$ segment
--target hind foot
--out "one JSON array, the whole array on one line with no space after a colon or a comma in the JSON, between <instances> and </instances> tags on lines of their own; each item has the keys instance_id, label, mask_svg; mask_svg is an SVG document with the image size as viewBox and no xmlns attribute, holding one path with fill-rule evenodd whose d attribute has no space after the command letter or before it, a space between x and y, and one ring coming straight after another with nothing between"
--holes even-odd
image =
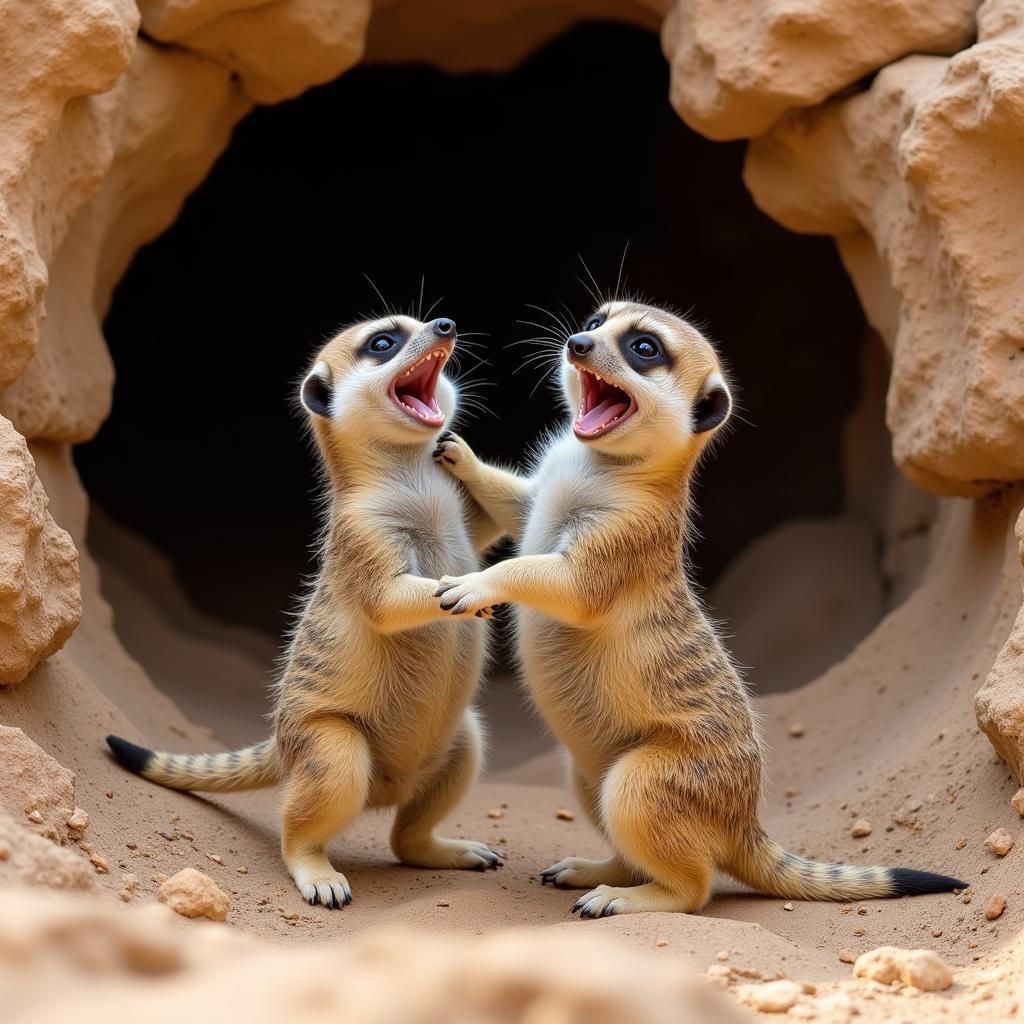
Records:
<instances>
[{"instance_id":1,"label":"hind foot","mask_svg":"<svg viewBox=\"0 0 1024 1024\"><path fill-rule=\"evenodd\" d=\"M295 872L294 879L297 887L303 898L312 906L320 904L329 909L342 909L352 902L351 888L345 876L341 873L333 870L313 869L300 869Z\"/></svg>"},{"instance_id":2,"label":"hind foot","mask_svg":"<svg viewBox=\"0 0 1024 1024\"><path fill-rule=\"evenodd\" d=\"M482 843L469 840L458 840L430 837L427 841L412 847L405 845L397 853L401 862L407 865L421 868L479 870L496 869L503 864L502 856Z\"/></svg>"},{"instance_id":3,"label":"hind foot","mask_svg":"<svg viewBox=\"0 0 1024 1024\"><path fill-rule=\"evenodd\" d=\"M559 888L575 888L590 889L601 885L616 886L626 886L637 881L636 876L619 861L615 858L596 860L574 857L567 857L541 872L539 877L542 885L551 884Z\"/></svg>"},{"instance_id":4,"label":"hind foot","mask_svg":"<svg viewBox=\"0 0 1024 1024\"><path fill-rule=\"evenodd\" d=\"M648 883L643 885L624 887L601 885L586 893L577 900L570 911L574 914L579 912L581 918L590 919L625 914L651 912L679 912L690 913L698 911L703 904L703 900L674 893L657 883Z\"/></svg>"}]
</instances>

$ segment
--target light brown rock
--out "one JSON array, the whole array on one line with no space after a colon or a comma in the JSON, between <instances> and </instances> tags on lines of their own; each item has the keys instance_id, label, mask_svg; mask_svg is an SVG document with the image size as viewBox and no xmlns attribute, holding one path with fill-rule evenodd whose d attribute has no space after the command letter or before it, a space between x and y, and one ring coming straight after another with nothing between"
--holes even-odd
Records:
<instances>
[{"instance_id":1,"label":"light brown rock","mask_svg":"<svg viewBox=\"0 0 1024 1024\"><path fill-rule=\"evenodd\" d=\"M89 892L96 890L95 871L84 856L73 848L58 846L27 828L5 810L0 809L0 871L0 887L13 884Z\"/></svg>"},{"instance_id":2,"label":"light brown rock","mask_svg":"<svg viewBox=\"0 0 1024 1024\"><path fill-rule=\"evenodd\" d=\"M988 737L999 756L1007 763L1019 783L1024 783L1024 653L1024 605L1017 615L1009 637L1000 651L975 699L975 712L979 726ZM1024 570L1024 512L1016 522L1015 530L1021 565ZM1012 799L1012 804L1019 814L1024 818L1024 787ZM1024 588L1024 575L1021 581Z\"/></svg>"},{"instance_id":3,"label":"light brown rock","mask_svg":"<svg viewBox=\"0 0 1024 1024\"><path fill-rule=\"evenodd\" d=\"M30 739L18 728L0 726L0 807L17 820L33 823L33 831L62 845L68 838L68 821L75 809L75 776Z\"/></svg>"},{"instance_id":4,"label":"light brown rock","mask_svg":"<svg viewBox=\"0 0 1024 1024\"><path fill-rule=\"evenodd\" d=\"M1022 817L1024 817L1024 787L1018 789L1011 799L1011 805L1016 812Z\"/></svg>"},{"instance_id":5,"label":"light brown rock","mask_svg":"<svg viewBox=\"0 0 1024 1024\"><path fill-rule=\"evenodd\" d=\"M981 495L1000 482L1024 478L1024 404L1020 400L1021 321L1024 316L1024 267L1016 256L1024 223L1024 195L1015 185L1024 155L1024 87L1024 32L1010 2L989 0L979 10L979 43L951 57L913 56L882 68L866 91L788 116L750 146L744 177L759 206L793 230L834 234L870 321L882 333L894 357L886 411L896 462L913 482L937 494Z\"/></svg>"},{"instance_id":6,"label":"light brown rock","mask_svg":"<svg viewBox=\"0 0 1024 1024\"><path fill-rule=\"evenodd\" d=\"M1006 903L1005 897L999 894L994 894L989 900L985 907L984 914L987 920L991 921L1000 918L1005 911Z\"/></svg>"},{"instance_id":7,"label":"light brown rock","mask_svg":"<svg viewBox=\"0 0 1024 1024\"><path fill-rule=\"evenodd\" d=\"M872 834L872 826L866 819L858 819L851 828L850 835L854 838L863 838Z\"/></svg>"},{"instance_id":8,"label":"light brown rock","mask_svg":"<svg viewBox=\"0 0 1024 1024\"><path fill-rule=\"evenodd\" d=\"M999 828L994 831L985 839L984 844L985 849L999 857L1003 857L1011 850L1014 845L1014 840L1010 833L1004 828Z\"/></svg>"},{"instance_id":9,"label":"light brown rock","mask_svg":"<svg viewBox=\"0 0 1024 1024\"><path fill-rule=\"evenodd\" d=\"M751 987L746 994L746 1000L756 1011L774 1013L784 1013L796 1004L803 992L802 986L790 980L780 979Z\"/></svg>"},{"instance_id":10,"label":"light brown rock","mask_svg":"<svg viewBox=\"0 0 1024 1024\"><path fill-rule=\"evenodd\" d=\"M88 814L84 809L76 807L74 811L67 821L67 826L71 831L81 833L89 826L90 818Z\"/></svg>"},{"instance_id":11,"label":"light brown rock","mask_svg":"<svg viewBox=\"0 0 1024 1024\"><path fill-rule=\"evenodd\" d=\"M358 62L362 56L371 6L370 0L346 0L345 4L329 0L289 0L269 3L264 0L220 0L210 5L142 0L143 29L155 39L168 42L213 59L239 76L247 95L257 102L270 103L296 96L310 86L331 81Z\"/></svg>"},{"instance_id":12,"label":"light brown rock","mask_svg":"<svg viewBox=\"0 0 1024 1024\"><path fill-rule=\"evenodd\" d=\"M789 108L817 105L868 74L910 53L954 53L969 42L974 31L974 0L888 0L884 3L853 4L839 0L677 0L664 24L662 43L672 68L671 102L684 121L700 133L714 139L732 139L760 135Z\"/></svg>"},{"instance_id":13,"label":"light brown rock","mask_svg":"<svg viewBox=\"0 0 1024 1024\"><path fill-rule=\"evenodd\" d=\"M77 551L69 535L56 524L48 510L48 502L24 438L16 432L10 422L0 417L0 683L19 683L43 660L61 648L79 623L82 611Z\"/></svg>"},{"instance_id":14,"label":"light brown rock","mask_svg":"<svg viewBox=\"0 0 1024 1024\"><path fill-rule=\"evenodd\" d=\"M935 952L928 950L909 950L886 946L861 954L854 966L854 976L868 979L887 985L899 981L906 985L911 985L922 991L941 991L949 988L953 981L952 971Z\"/></svg>"},{"instance_id":15,"label":"light brown rock","mask_svg":"<svg viewBox=\"0 0 1024 1024\"><path fill-rule=\"evenodd\" d=\"M169 878L160 885L158 898L178 914L190 918L205 917L215 921L224 921L230 909L231 901L227 893L220 889L212 879L194 868L185 868Z\"/></svg>"}]
</instances>

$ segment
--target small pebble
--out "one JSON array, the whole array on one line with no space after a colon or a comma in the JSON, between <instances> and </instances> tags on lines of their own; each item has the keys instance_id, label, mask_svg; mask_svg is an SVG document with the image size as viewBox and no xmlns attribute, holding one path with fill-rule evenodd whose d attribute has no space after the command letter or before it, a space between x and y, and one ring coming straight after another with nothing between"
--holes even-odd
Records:
<instances>
[{"instance_id":1,"label":"small pebble","mask_svg":"<svg viewBox=\"0 0 1024 1024\"><path fill-rule=\"evenodd\" d=\"M222 856L215 854L207 854L208 859L218 864L223 864Z\"/></svg>"},{"instance_id":2,"label":"small pebble","mask_svg":"<svg viewBox=\"0 0 1024 1024\"><path fill-rule=\"evenodd\" d=\"M838 958L840 962L847 964L854 964L857 958L856 953L849 949L845 949L839 952Z\"/></svg>"},{"instance_id":3,"label":"small pebble","mask_svg":"<svg viewBox=\"0 0 1024 1024\"><path fill-rule=\"evenodd\" d=\"M6 841L0 841L0 862L9 860L11 849L9 845Z\"/></svg>"},{"instance_id":4,"label":"small pebble","mask_svg":"<svg viewBox=\"0 0 1024 1024\"><path fill-rule=\"evenodd\" d=\"M1022 817L1024 817L1024 787L1021 787L1011 799L1011 804L1014 810Z\"/></svg>"},{"instance_id":5,"label":"small pebble","mask_svg":"<svg viewBox=\"0 0 1024 1024\"><path fill-rule=\"evenodd\" d=\"M446 908L450 907L450 901L446 900L441 900L436 903L436 906L440 908Z\"/></svg>"},{"instance_id":6,"label":"small pebble","mask_svg":"<svg viewBox=\"0 0 1024 1024\"><path fill-rule=\"evenodd\" d=\"M801 737L805 734L805 730L803 724L797 722L790 724L788 731L790 736L796 738Z\"/></svg>"},{"instance_id":7,"label":"small pebble","mask_svg":"<svg viewBox=\"0 0 1024 1024\"><path fill-rule=\"evenodd\" d=\"M722 950L716 953L716 959L721 962L728 961L730 955L728 950Z\"/></svg>"},{"instance_id":8,"label":"small pebble","mask_svg":"<svg viewBox=\"0 0 1024 1024\"><path fill-rule=\"evenodd\" d=\"M500 808L492 808L487 811L487 817L493 819L501 819L505 816L504 814L504 810Z\"/></svg>"},{"instance_id":9,"label":"small pebble","mask_svg":"<svg viewBox=\"0 0 1024 1024\"><path fill-rule=\"evenodd\" d=\"M248 868L244 866L241 866L236 869L238 873L243 875L248 873Z\"/></svg>"},{"instance_id":10,"label":"small pebble","mask_svg":"<svg viewBox=\"0 0 1024 1024\"><path fill-rule=\"evenodd\" d=\"M955 850L960 850L966 847L967 843L967 839L965 837L961 837L956 841L955 846Z\"/></svg>"},{"instance_id":11,"label":"small pebble","mask_svg":"<svg viewBox=\"0 0 1024 1024\"><path fill-rule=\"evenodd\" d=\"M89 858L90 862L94 867L97 873L102 874L108 873L109 869L107 861L100 855L96 853L92 853Z\"/></svg>"},{"instance_id":12,"label":"small pebble","mask_svg":"<svg viewBox=\"0 0 1024 1024\"><path fill-rule=\"evenodd\" d=\"M1006 855L1014 845L1014 840L1008 831L1002 827L992 832L984 842L984 847L997 856L1001 857Z\"/></svg>"},{"instance_id":13,"label":"small pebble","mask_svg":"<svg viewBox=\"0 0 1024 1024\"><path fill-rule=\"evenodd\" d=\"M992 921L1001 917L1005 909L1006 901L1002 895L996 894L991 897L986 906L984 913L987 920Z\"/></svg>"},{"instance_id":14,"label":"small pebble","mask_svg":"<svg viewBox=\"0 0 1024 1024\"><path fill-rule=\"evenodd\" d=\"M866 819L858 819L852 827L850 833L853 838L863 838L872 834L872 825Z\"/></svg>"},{"instance_id":15,"label":"small pebble","mask_svg":"<svg viewBox=\"0 0 1024 1024\"><path fill-rule=\"evenodd\" d=\"M794 911L794 906L792 902L788 902L783 905L783 911Z\"/></svg>"},{"instance_id":16,"label":"small pebble","mask_svg":"<svg viewBox=\"0 0 1024 1024\"><path fill-rule=\"evenodd\" d=\"M563 807L556 810L555 817L560 820L569 821L573 821L575 818L575 813L571 810Z\"/></svg>"},{"instance_id":17,"label":"small pebble","mask_svg":"<svg viewBox=\"0 0 1024 1024\"><path fill-rule=\"evenodd\" d=\"M664 939L658 939L655 943L655 948L664 948L668 946L669 942Z\"/></svg>"},{"instance_id":18,"label":"small pebble","mask_svg":"<svg viewBox=\"0 0 1024 1024\"><path fill-rule=\"evenodd\" d=\"M36 824L40 824L43 822L43 818L41 814L36 808L26 813L29 820Z\"/></svg>"},{"instance_id":19,"label":"small pebble","mask_svg":"<svg viewBox=\"0 0 1024 1024\"><path fill-rule=\"evenodd\" d=\"M793 981L787 980L777 980L754 986L750 991L747 997L749 1004L759 1012L784 1013L794 1006L803 993L802 987Z\"/></svg>"},{"instance_id":20,"label":"small pebble","mask_svg":"<svg viewBox=\"0 0 1024 1024\"><path fill-rule=\"evenodd\" d=\"M73 831L82 832L88 827L90 819L88 814L84 809L76 807L74 811L67 821L67 827Z\"/></svg>"},{"instance_id":21,"label":"small pebble","mask_svg":"<svg viewBox=\"0 0 1024 1024\"><path fill-rule=\"evenodd\" d=\"M853 935L856 937L862 937L865 933L865 929L862 927L857 927L853 929Z\"/></svg>"}]
</instances>

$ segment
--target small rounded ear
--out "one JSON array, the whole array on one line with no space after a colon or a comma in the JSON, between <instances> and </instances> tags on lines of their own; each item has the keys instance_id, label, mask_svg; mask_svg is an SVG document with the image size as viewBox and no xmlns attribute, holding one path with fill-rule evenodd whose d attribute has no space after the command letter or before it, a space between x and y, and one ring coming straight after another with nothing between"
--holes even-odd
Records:
<instances>
[{"instance_id":1,"label":"small rounded ear","mask_svg":"<svg viewBox=\"0 0 1024 1024\"><path fill-rule=\"evenodd\" d=\"M300 395L303 406L311 413L328 418L331 413L332 385L331 373L329 367L323 363L318 363L304 380L301 389Z\"/></svg>"},{"instance_id":2,"label":"small rounded ear","mask_svg":"<svg viewBox=\"0 0 1024 1024\"><path fill-rule=\"evenodd\" d=\"M694 433L708 432L721 426L728 418L731 411L732 401L728 388L720 374L712 373L704 384L703 392L695 403L693 412L694 420Z\"/></svg>"}]
</instances>

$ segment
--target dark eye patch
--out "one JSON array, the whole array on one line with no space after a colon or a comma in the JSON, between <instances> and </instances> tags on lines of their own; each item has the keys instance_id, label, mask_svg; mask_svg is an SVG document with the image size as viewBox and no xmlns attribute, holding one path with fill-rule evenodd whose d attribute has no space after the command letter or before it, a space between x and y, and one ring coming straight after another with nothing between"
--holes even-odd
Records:
<instances>
[{"instance_id":1,"label":"dark eye patch","mask_svg":"<svg viewBox=\"0 0 1024 1024\"><path fill-rule=\"evenodd\" d=\"M409 332L398 326L376 330L366 338L359 351L359 356L370 358L376 363L381 365L391 360L403 349L409 338Z\"/></svg>"},{"instance_id":2,"label":"dark eye patch","mask_svg":"<svg viewBox=\"0 0 1024 1024\"><path fill-rule=\"evenodd\" d=\"M619 348L627 364L636 372L644 374L658 367L671 368L674 361L668 353L663 341L653 332L634 329L629 329L621 334L618 339Z\"/></svg>"}]
</instances>

